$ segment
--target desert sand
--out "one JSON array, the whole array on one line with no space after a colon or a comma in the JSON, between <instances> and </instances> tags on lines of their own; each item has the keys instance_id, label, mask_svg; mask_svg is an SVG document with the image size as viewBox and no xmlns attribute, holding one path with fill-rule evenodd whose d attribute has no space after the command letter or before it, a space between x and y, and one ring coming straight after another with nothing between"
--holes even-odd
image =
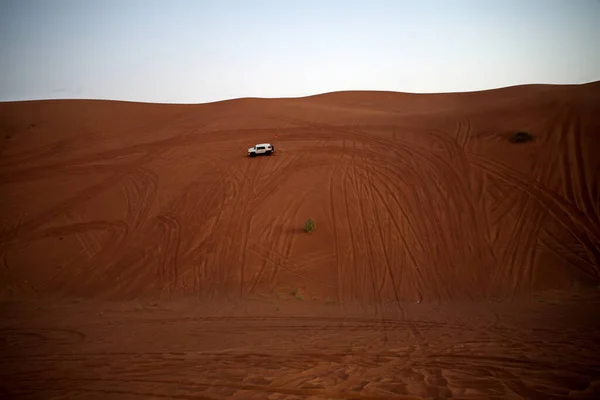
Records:
<instances>
[{"instance_id":1,"label":"desert sand","mask_svg":"<svg viewBox=\"0 0 600 400\"><path fill-rule=\"evenodd\" d=\"M268 99L246 98L198 105L152 104L94 100L55 100L0 103L0 393L2 398L171 399L600 399L600 393L600 82L581 85L526 85L478 92L439 94L351 91L296 98ZM271 142L277 150L273 156L248 158L246 149L261 142ZM532 133L533 141L513 144L510 139L517 130ZM302 230L307 217L317 222L315 232Z\"/></svg>"}]
</instances>

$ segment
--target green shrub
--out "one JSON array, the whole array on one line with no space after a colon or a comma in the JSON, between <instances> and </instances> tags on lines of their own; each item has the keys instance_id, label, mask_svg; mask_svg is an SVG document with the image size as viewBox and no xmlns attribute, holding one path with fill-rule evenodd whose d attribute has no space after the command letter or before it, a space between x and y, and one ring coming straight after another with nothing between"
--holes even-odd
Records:
<instances>
[{"instance_id":1,"label":"green shrub","mask_svg":"<svg viewBox=\"0 0 600 400\"><path fill-rule=\"evenodd\" d=\"M304 226L304 230L309 233L315 230L315 223L313 219L311 218L309 218L305 221Z\"/></svg>"}]
</instances>

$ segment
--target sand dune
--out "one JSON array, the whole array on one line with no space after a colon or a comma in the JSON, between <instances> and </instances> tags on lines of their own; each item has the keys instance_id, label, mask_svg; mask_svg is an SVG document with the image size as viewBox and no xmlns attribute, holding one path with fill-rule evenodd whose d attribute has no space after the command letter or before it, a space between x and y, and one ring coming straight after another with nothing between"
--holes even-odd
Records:
<instances>
[{"instance_id":1,"label":"sand dune","mask_svg":"<svg viewBox=\"0 0 600 400\"><path fill-rule=\"evenodd\" d=\"M57 390L101 397L218 398L592 398L599 393L600 370L589 360L598 353L595 321L570 325L580 301L563 302L555 293L596 293L600 278L600 83L568 86L528 85L481 92L424 95L388 92L340 92L290 99L242 99L199 105L164 105L103 101L41 101L0 103L0 238L0 296L7 302L33 301L36 306L5 306L3 360L13 368L11 393L25 395L32 375L44 394ZM130 307L118 314L112 301L148 301L167 307L167 312ZM245 149L259 142L272 142L278 151L272 157L247 158ZM204 305L183 317L170 302L191 299ZM559 320L540 322L535 318L553 309L548 300L564 308ZM90 356L90 369L77 372L74 380L58 382L85 357ZM508 138L519 129L534 134L533 142L514 144ZM506 301L532 301L541 308L501 308ZM215 322L209 318L216 304L234 304ZM301 229L309 216L317 222L311 235ZM116 375L103 368L110 363L123 370ZM31 357L27 363L10 363L11 357ZM184 367L191 375L169 376ZM459 307L484 307L480 314ZM581 313L594 313L595 301ZM195 371L197 362L212 368ZM556 361L568 347L569 357ZM195 331L203 344L188 336ZM238 361L240 371L227 370Z\"/></svg>"},{"instance_id":2,"label":"sand dune","mask_svg":"<svg viewBox=\"0 0 600 400\"><path fill-rule=\"evenodd\" d=\"M282 285L302 286L307 296L332 297L339 302L421 300L507 296L543 289L598 282L600 261L600 153L597 143L600 120L600 87L596 84L577 86L531 86L462 94L420 95L381 92L341 92L296 99L244 99L201 105L158 105L95 101L45 101L2 104L0 108L3 133L0 179L3 200L0 212L2 234L3 296L45 294L119 297L190 294L207 298L219 294L234 296L266 293ZM275 157L252 159L245 157L246 148L263 141L272 141L279 151ZM519 129L535 134L534 142L515 145L507 137ZM301 232L305 218L314 217L319 228L310 236Z\"/></svg>"}]
</instances>

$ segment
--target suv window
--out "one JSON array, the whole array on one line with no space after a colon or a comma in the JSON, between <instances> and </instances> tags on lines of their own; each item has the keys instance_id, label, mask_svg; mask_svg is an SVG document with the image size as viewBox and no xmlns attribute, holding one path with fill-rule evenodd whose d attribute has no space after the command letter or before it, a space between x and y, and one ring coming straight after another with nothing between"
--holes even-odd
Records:
<instances>
[{"instance_id":1,"label":"suv window","mask_svg":"<svg viewBox=\"0 0 600 400\"><path fill-rule=\"evenodd\" d=\"M263 146L259 146L255 148L257 149L255 150L261 150L265 148Z\"/></svg>"}]
</instances>

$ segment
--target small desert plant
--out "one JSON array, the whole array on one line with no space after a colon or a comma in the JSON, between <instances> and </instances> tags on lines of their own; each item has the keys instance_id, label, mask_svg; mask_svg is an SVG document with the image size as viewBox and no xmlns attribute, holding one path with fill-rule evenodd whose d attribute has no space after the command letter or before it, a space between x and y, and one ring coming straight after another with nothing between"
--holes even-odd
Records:
<instances>
[{"instance_id":1,"label":"small desert plant","mask_svg":"<svg viewBox=\"0 0 600 400\"><path fill-rule=\"evenodd\" d=\"M510 136L509 140L513 143L523 143L532 141L534 138L532 134L527 132L521 131L514 133Z\"/></svg>"},{"instance_id":2,"label":"small desert plant","mask_svg":"<svg viewBox=\"0 0 600 400\"><path fill-rule=\"evenodd\" d=\"M293 288L290 293L292 296L299 300L304 300L304 296L301 294L300 293L298 288Z\"/></svg>"},{"instance_id":3,"label":"small desert plant","mask_svg":"<svg viewBox=\"0 0 600 400\"><path fill-rule=\"evenodd\" d=\"M310 232L314 231L315 227L315 222L312 218L308 218L305 222L304 225L304 229L305 231L310 233Z\"/></svg>"}]
</instances>

